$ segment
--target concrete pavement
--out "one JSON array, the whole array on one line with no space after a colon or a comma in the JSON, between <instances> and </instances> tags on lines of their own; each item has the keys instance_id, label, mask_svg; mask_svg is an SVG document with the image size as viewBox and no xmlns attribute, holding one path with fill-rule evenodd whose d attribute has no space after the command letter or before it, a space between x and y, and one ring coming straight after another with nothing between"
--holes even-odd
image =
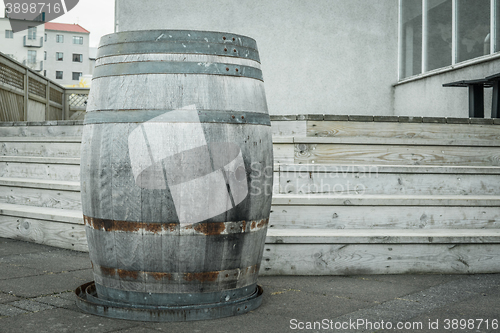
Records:
<instances>
[{"instance_id":1,"label":"concrete pavement","mask_svg":"<svg viewBox=\"0 0 500 333\"><path fill-rule=\"evenodd\" d=\"M139 322L106 318L83 313L75 305L74 290L80 285L93 279L88 254L8 239L0 238L0 332L142 332L146 333L161 332L397 332L500 332L500 274L466 275L376 275L344 276L272 276L259 278L259 283L264 289L264 298L262 306L246 315L207 321L163 323Z\"/></svg>"}]
</instances>

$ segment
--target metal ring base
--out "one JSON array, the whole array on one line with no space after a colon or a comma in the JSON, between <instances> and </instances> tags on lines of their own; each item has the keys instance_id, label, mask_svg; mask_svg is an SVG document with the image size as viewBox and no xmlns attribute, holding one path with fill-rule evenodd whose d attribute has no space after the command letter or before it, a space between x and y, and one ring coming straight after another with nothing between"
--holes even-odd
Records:
<instances>
[{"instance_id":1,"label":"metal ring base","mask_svg":"<svg viewBox=\"0 0 500 333\"><path fill-rule=\"evenodd\" d=\"M134 305L100 300L97 295L93 281L82 285L75 290L77 298L77 307L84 311L96 315L119 319L156 322L181 321L189 321L215 319L243 314L256 309L261 305L262 301L263 289L257 285L254 293L246 298L238 299L222 303L182 306L152 306Z\"/></svg>"}]
</instances>

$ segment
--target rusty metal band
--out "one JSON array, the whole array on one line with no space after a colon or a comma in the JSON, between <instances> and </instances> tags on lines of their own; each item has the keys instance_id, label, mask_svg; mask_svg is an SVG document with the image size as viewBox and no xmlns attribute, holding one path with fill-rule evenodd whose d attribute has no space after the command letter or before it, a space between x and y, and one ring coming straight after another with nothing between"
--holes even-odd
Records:
<instances>
[{"instance_id":1,"label":"rusty metal band","mask_svg":"<svg viewBox=\"0 0 500 333\"><path fill-rule=\"evenodd\" d=\"M216 43L220 44L241 46L257 50L257 45L254 39L246 36L225 32L186 30L141 30L139 31L128 31L115 33L103 36L100 42L100 47L113 44L131 43L140 42L153 42L157 43L162 42L202 42L211 44Z\"/></svg>"},{"instance_id":2,"label":"rusty metal band","mask_svg":"<svg viewBox=\"0 0 500 333\"><path fill-rule=\"evenodd\" d=\"M269 114L265 113L234 111L198 110L199 119L195 119L188 113L184 116L180 113L173 119L169 119L169 122L190 123L209 123L246 124L271 126ZM129 110L117 111L97 111L87 112L85 116L84 124L115 123L136 123L148 121L173 110Z\"/></svg>"},{"instance_id":3,"label":"rusty metal band","mask_svg":"<svg viewBox=\"0 0 500 333\"><path fill-rule=\"evenodd\" d=\"M186 293L186 290L179 290L179 288L186 287L190 285L199 285L203 284L205 292L210 291L211 288L221 290L220 285L227 285L231 284L236 286L238 281L240 288L249 285L248 281L255 281L260 268L260 264L253 265L248 267L225 270L204 272L152 272L132 270L128 270L117 268L107 267L92 263L94 274L96 279L96 283L108 287L113 284L110 280L117 280L138 283L145 287L155 285L154 290L158 293L170 293L175 292Z\"/></svg>"},{"instance_id":4,"label":"rusty metal band","mask_svg":"<svg viewBox=\"0 0 500 333\"><path fill-rule=\"evenodd\" d=\"M94 282L89 282L78 287L75 291L77 298L77 306L81 309L91 314L121 319L144 321L154 321L158 322L177 321L188 321L214 319L243 314L256 309L261 305L263 291L260 286L256 286L254 291L248 296L243 298L206 304L198 304L186 306L151 306L123 304L99 299Z\"/></svg>"},{"instance_id":5,"label":"rusty metal band","mask_svg":"<svg viewBox=\"0 0 500 333\"><path fill-rule=\"evenodd\" d=\"M254 67L240 65L221 63L180 62L152 61L146 62L117 63L98 66L94 70L93 78L96 79L104 77L130 75L157 74L181 74L204 75L212 75L238 77L243 77L255 79L263 81L262 71Z\"/></svg>"},{"instance_id":6,"label":"rusty metal band","mask_svg":"<svg viewBox=\"0 0 500 333\"><path fill-rule=\"evenodd\" d=\"M267 228L269 222L269 218L258 220L230 222L200 222L186 225L182 225L177 222L144 222L122 221L107 219L95 218L83 215L84 220L84 224L96 230L103 230L109 232L147 232L155 234L196 235L222 235L253 232Z\"/></svg>"}]
</instances>

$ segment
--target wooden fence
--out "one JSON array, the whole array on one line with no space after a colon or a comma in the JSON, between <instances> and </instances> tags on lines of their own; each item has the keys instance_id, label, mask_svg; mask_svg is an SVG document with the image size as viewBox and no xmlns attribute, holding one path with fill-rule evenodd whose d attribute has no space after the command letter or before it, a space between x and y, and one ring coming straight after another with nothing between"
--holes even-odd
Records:
<instances>
[{"instance_id":1,"label":"wooden fence","mask_svg":"<svg viewBox=\"0 0 500 333\"><path fill-rule=\"evenodd\" d=\"M50 80L0 52L0 121L35 121L58 120L66 120L78 118L85 110L89 89L87 88L66 88Z\"/></svg>"}]
</instances>

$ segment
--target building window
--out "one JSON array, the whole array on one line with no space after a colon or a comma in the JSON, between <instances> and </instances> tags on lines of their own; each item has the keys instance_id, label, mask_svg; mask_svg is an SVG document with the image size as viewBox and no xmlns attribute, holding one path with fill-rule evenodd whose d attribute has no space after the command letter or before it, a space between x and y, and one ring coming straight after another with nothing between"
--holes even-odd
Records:
<instances>
[{"instance_id":1,"label":"building window","mask_svg":"<svg viewBox=\"0 0 500 333\"><path fill-rule=\"evenodd\" d=\"M73 54L73 62L83 62L83 55L81 54Z\"/></svg>"},{"instance_id":2,"label":"building window","mask_svg":"<svg viewBox=\"0 0 500 333\"><path fill-rule=\"evenodd\" d=\"M44 51L44 60L47 60L47 51Z\"/></svg>"},{"instance_id":3,"label":"building window","mask_svg":"<svg viewBox=\"0 0 500 333\"><path fill-rule=\"evenodd\" d=\"M490 32L491 28L490 17L490 12L491 8L490 1L466 0L458 0L457 3L457 62L459 62L490 54Z\"/></svg>"},{"instance_id":4,"label":"building window","mask_svg":"<svg viewBox=\"0 0 500 333\"><path fill-rule=\"evenodd\" d=\"M28 50L28 63L31 64L35 64L36 62L36 51L32 50Z\"/></svg>"},{"instance_id":5,"label":"building window","mask_svg":"<svg viewBox=\"0 0 500 333\"><path fill-rule=\"evenodd\" d=\"M464 61L472 59L499 51L500 18L496 15L491 15L491 9L496 14L500 8L500 0L400 0L400 38L399 42L400 58L400 66L399 73L400 79L448 66Z\"/></svg>"},{"instance_id":6,"label":"building window","mask_svg":"<svg viewBox=\"0 0 500 333\"><path fill-rule=\"evenodd\" d=\"M47 35L45 32L44 37L44 41L47 42Z\"/></svg>"},{"instance_id":7,"label":"building window","mask_svg":"<svg viewBox=\"0 0 500 333\"><path fill-rule=\"evenodd\" d=\"M73 44L81 44L82 46L83 42L83 37L73 36Z\"/></svg>"},{"instance_id":8,"label":"building window","mask_svg":"<svg viewBox=\"0 0 500 333\"><path fill-rule=\"evenodd\" d=\"M62 81L63 77L63 71L56 71L56 79L61 79Z\"/></svg>"},{"instance_id":9,"label":"building window","mask_svg":"<svg viewBox=\"0 0 500 333\"><path fill-rule=\"evenodd\" d=\"M72 75L72 79L75 80L79 80L82 75L82 73L80 72L73 72Z\"/></svg>"},{"instance_id":10,"label":"building window","mask_svg":"<svg viewBox=\"0 0 500 333\"><path fill-rule=\"evenodd\" d=\"M46 77L47 72L48 71L44 70L44 74L42 74Z\"/></svg>"},{"instance_id":11,"label":"building window","mask_svg":"<svg viewBox=\"0 0 500 333\"><path fill-rule=\"evenodd\" d=\"M56 61L63 61L63 52L56 52Z\"/></svg>"},{"instance_id":12,"label":"building window","mask_svg":"<svg viewBox=\"0 0 500 333\"><path fill-rule=\"evenodd\" d=\"M32 40L36 39L36 35L37 29L36 27L28 27L28 39Z\"/></svg>"},{"instance_id":13,"label":"building window","mask_svg":"<svg viewBox=\"0 0 500 333\"><path fill-rule=\"evenodd\" d=\"M56 35L56 43L64 43L64 35Z\"/></svg>"},{"instance_id":14,"label":"building window","mask_svg":"<svg viewBox=\"0 0 500 333\"><path fill-rule=\"evenodd\" d=\"M11 30L5 30L5 38L13 38L13 31Z\"/></svg>"}]
</instances>

